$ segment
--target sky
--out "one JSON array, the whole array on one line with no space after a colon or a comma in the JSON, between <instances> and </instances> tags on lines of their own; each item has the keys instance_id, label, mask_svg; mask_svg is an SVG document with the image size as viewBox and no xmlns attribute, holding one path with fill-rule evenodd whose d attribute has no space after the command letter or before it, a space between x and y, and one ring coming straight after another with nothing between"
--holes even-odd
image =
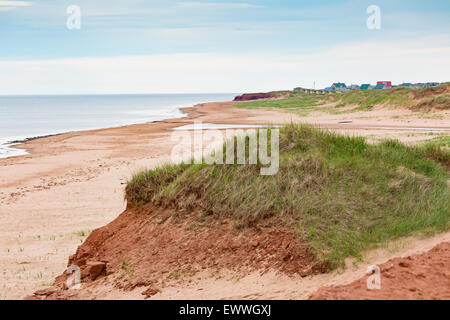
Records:
<instances>
[{"instance_id":1,"label":"sky","mask_svg":"<svg viewBox=\"0 0 450 320\"><path fill-rule=\"evenodd\" d=\"M356 84L388 80L398 83L405 82L450 81L450 0L369 0L241 0L230 1L112 0L69 0L0 1L0 94L86 94L141 93L208 93L231 92L235 93L290 89L298 86L324 88L337 81ZM80 7L80 29L69 29L66 21L72 17L66 12L71 4ZM371 4L380 8L380 29L369 29L366 22L372 14L366 11Z\"/></svg>"}]
</instances>

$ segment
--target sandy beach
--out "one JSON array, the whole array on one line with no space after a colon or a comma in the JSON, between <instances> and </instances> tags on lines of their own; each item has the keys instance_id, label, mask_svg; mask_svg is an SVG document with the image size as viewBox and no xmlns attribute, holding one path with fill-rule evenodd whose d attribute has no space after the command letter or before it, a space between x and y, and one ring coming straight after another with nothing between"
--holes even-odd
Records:
<instances>
[{"instance_id":1,"label":"sandy beach","mask_svg":"<svg viewBox=\"0 0 450 320\"><path fill-rule=\"evenodd\" d=\"M378 139L395 137L407 142L422 141L450 131L449 114L443 111L440 117L423 119L407 110L384 110L338 115L312 114L306 117L275 111L250 110L234 108L234 102L215 102L184 109L189 117L122 127L69 133L33 140L18 146L29 151L28 155L0 160L0 299L18 299L51 285L55 277L65 270L68 258L92 231L109 223L125 209L123 194L125 183L132 173L142 168L151 168L168 161L173 144L170 140L171 129L198 121L205 123L258 125L265 124L285 124L291 122L306 122L350 134L358 134ZM441 241L449 240L448 235L439 235L424 246L420 246L413 250L411 245L407 246L409 254L430 248ZM179 292L174 291L172 295L168 294L166 298L181 297ZM240 297L229 290L225 297ZM280 294L273 297L284 297ZM353 280L358 278L353 274ZM274 279L267 276L274 283Z\"/></svg>"},{"instance_id":2,"label":"sandy beach","mask_svg":"<svg viewBox=\"0 0 450 320\"><path fill-rule=\"evenodd\" d=\"M171 318L231 318L245 315L289 318L305 306L317 313L316 303L303 303L310 300L450 300L450 34L450 1L410 1L400 6L387 1L364 3L356 1L262 1L184 0L170 1L0 1L0 207L0 302L54 301L137 300Z\"/></svg>"}]
</instances>

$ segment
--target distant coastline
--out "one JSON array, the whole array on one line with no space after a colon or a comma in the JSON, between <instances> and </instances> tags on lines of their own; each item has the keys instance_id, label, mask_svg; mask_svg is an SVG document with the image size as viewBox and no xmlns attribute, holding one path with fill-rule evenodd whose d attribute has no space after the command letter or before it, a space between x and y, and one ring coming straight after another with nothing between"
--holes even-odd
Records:
<instances>
[{"instance_id":1,"label":"distant coastline","mask_svg":"<svg viewBox=\"0 0 450 320\"><path fill-rule=\"evenodd\" d=\"M38 96L0 96L0 101L3 108L0 112L0 158L8 158L28 154L23 148L14 148L20 145L35 140L74 132L114 128L137 124L151 123L171 119L183 118L187 116L183 109L195 105L212 101L232 99L235 93L228 94L188 94L122 95ZM17 126L18 122L22 126Z\"/></svg>"}]
</instances>

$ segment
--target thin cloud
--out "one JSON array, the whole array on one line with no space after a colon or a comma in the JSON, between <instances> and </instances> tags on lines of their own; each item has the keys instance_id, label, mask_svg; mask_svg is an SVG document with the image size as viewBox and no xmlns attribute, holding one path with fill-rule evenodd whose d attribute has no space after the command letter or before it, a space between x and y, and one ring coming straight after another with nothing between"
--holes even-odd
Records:
<instances>
[{"instance_id":1,"label":"thin cloud","mask_svg":"<svg viewBox=\"0 0 450 320\"><path fill-rule=\"evenodd\" d=\"M182 7L193 8L201 8L222 9L235 9L256 8L263 8L264 6L257 5L246 3L230 3L208 2L179 2L178 5Z\"/></svg>"},{"instance_id":2,"label":"thin cloud","mask_svg":"<svg viewBox=\"0 0 450 320\"><path fill-rule=\"evenodd\" d=\"M20 1L0 1L0 7L23 7L32 6L33 4L32 2Z\"/></svg>"},{"instance_id":3,"label":"thin cloud","mask_svg":"<svg viewBox=\"0 0 450 320\"><path fill-rule=\"evenodd\" d=\"M29 7L33 5L33 3L32 2L20 1L0 1L0 12L5 12L14 10L20 7Z\"/></svg>"},{"instance_id":4,"label":"thin cloud","mask_svg":"<svg viewBox=\"0 0 450 320\"><path fill-rule=\"evenodd\" d=\"M413 41L366 43L355 43L333 47L325 51L308 54L288 54L284 55L263 53L233 54L198 53L186 54L166 54L147 56L77 58L67 59L18 61L0 61L0 94L76 94L85 93L92 94L115 93L168 93L181 92L185 93L208 92L254 92L284 89L290 89L297 86L312 87L314 80L318 88L323 88L337 81L349 83L374 83L382 79L391 80L395 83L434 81L444 82L448 80L450 48L448 44L449 34L438 37L417 39Z\"/></svg>"}]
</instances>

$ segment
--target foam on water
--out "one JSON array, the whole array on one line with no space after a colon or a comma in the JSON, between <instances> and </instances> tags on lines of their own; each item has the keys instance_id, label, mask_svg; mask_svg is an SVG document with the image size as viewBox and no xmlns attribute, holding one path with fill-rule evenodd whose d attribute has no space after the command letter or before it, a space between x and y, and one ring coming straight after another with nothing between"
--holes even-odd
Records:
<instances>
[{"instance_id":1,"label":"foam on water","mask_svg":"<svg viewBox=\"0 0 450 320\"><path fill-rule=\"evenodd\" d=\"M18 145L18 143L10 143L13 141L21 141L27 138L28 137L15 136L13 137L6 137L0 138L0 159L5 158L17 156L20 156L28 154L26 150L14 148L14 146Z\"/></svg>"},{"instance_id":2,"label":"foam on water","mask_svg":"<svg viewBox=\"0 0 450 320\"><path fill-rule=\"evenodd\" d=\"M25 150L13 148L14 145L12 144L1 144L0 147L0 159L5 158L7 158L17 156L22 156L27 154L29 153Z\"/></svg>"}]
</instances>

